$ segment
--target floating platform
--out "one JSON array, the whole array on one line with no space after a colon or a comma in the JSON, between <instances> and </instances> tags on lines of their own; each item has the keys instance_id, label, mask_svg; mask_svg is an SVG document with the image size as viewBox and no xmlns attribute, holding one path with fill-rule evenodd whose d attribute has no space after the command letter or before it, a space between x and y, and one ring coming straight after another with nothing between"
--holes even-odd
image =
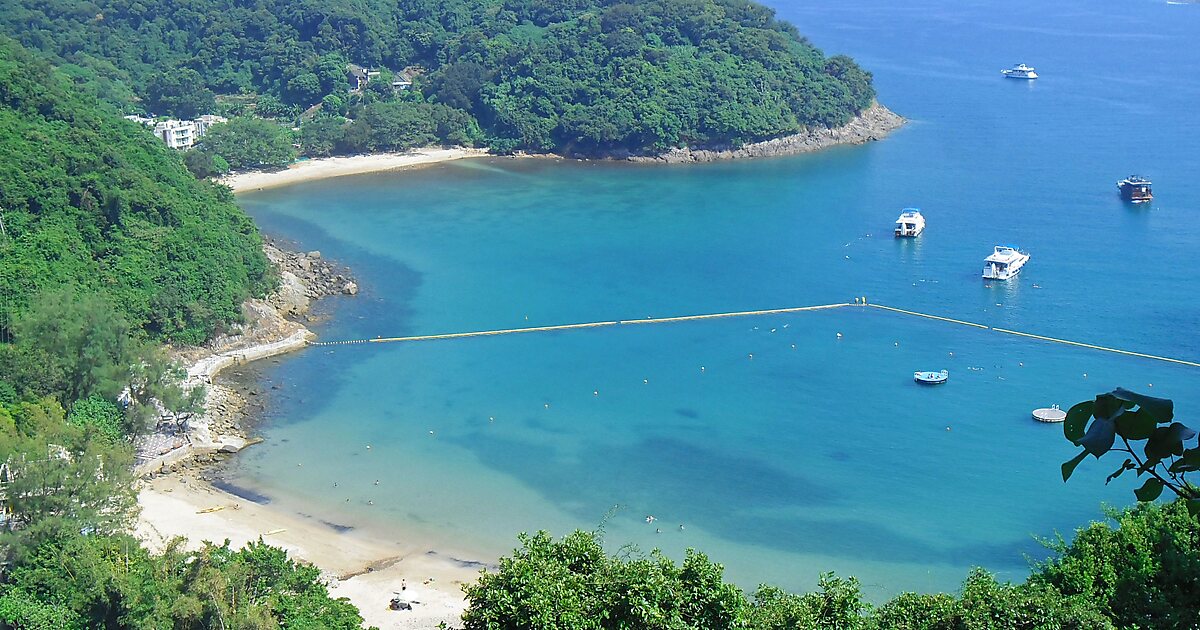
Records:
<instances>
[{"instance_id":1,"label":"floating platform","mask_svg":"<svg viewBox=\"0 0 1200 630\"><path fill-rule=\"evenodd\" d=\"M1032 412L1032 416L1035 420L1046 423L1060 423L1064 421L1067 413L1056 405L1049 408L1040 408L1036 409Z\"/></svg>"}]
</instances>

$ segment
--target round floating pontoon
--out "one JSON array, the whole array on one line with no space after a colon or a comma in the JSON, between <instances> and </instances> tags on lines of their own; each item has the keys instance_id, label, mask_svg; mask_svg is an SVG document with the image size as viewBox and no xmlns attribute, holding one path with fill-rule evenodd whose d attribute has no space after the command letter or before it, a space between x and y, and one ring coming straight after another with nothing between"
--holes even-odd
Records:
<instances>
[{"instance_id":1,"label":"round floating pontoon","mask_svg":"<svg viewBox=\"0 0 1200 630\"><path fill-rule=\"evenodd\" d=\"M1055 423L1064 422L1067 413L1056 405L1049 408L1043 408L1035 409L1032 413L1032 417L1038 421L1048 423Z\"/></svg>"}]
</instances>

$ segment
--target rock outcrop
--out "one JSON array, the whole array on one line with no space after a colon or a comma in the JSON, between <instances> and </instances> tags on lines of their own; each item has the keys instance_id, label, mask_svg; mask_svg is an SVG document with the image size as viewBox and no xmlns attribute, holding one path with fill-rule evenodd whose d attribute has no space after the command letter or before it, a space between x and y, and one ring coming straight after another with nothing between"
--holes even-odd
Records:
<instances>
[{"instance_id":1,"label":"rock outcrop","mask_svg":"<svg viewBox=\"0 0 1200 630\"><path fill-rule=\"evenodd\" d=\"M845 125L835 128L813 128L801 133L743 145L739 147L718 146L677 148L657 155L611 155L610 158L646 163L674 163L707 162L731 159L771 157L812 152L838 145L856 145L879 140L904 124L906 120L880 104L875 103Z\"/></svg>"}]
</instances>

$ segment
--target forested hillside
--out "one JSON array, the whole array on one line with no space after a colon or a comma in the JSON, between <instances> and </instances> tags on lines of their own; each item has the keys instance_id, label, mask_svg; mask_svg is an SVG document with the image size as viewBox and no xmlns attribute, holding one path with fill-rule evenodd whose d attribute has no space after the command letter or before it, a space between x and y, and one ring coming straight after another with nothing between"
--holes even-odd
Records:
<instances>
[{"instance_id":1,"label":"forested hillside","mask_svg":"<svg viewBox=\"0 0 1200 630\"><path fill-rule=\"evenodd\" d=\"M266 291L269 271L256 226L234 203L228 190L194 178L184 169L180 155L133 123L77 94L63 75L9 41L0 41L0 208L6 233L0 236L0 329L9 339L11 324L34 295L65 285L103 293L135 331L144 330L150 337L197 343L240 317L240 303L252 294Z\"/></svg>"},{"instance_id":2,"label":"forested hillside","mask_svg":"<svg viewBox=\"0 0 1200 630\"><path fill-rule=\"evenodd\" d=\"M392 115L418 119L440 141L473 140L500 150L656 151L680 145L735 144L796 132L807 126L834 126L844 123L874 100L870 75L845 56L827 58L766 7L746 0L389 0L196 0L184 3L167 0L0 0L0 29L29 47L48 53L91 92L116 103L136 99L147 112L188 116L212 107L214 94L257 95L256 113L287 118L317 103L343 127L320 135L327 152L347 152L403 144L390 141L367 142L371 125L363 121L363 107L388 100L437 102L470 115L482 130L476 139L469 125L436 108L399 107ZM347 63L383 70L361 94L348 95ZM391 72L407 68L417 77L411 90L397 96L391 88Z\"/></svg>"}]
</instances>

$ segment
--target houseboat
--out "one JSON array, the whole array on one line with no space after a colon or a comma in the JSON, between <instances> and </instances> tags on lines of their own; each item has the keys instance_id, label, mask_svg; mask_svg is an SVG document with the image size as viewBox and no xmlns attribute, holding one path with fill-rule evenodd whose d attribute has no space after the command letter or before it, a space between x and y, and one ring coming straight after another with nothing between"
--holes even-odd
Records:
<instances>
[{"instance_id":1,"label":"houseboat","mask_svg":"<svg viewBox=\"0 0 1200 630\"><path fill-rule=\"evenodd\" d=\"M919 210L915 208L905 208L902 213L896 221L895 228L895 237L917 237L925 228L925 221Z\"/></svg>"},{"instance_id":2,"label":"houseboat","mask_svg":"<svg viewBox=\"0 0 1200 630\"><path fill-rule=\"evenodd\" d=\"M1117 182L1118 187L1122 198L1130 202L1137 203L1150 202L1153 197L1151 189L1152 183L1148 178L1137 176L1131 176Z\"/></svg>"},{"instance_id":3,"label":"houseboat","mask_svg":"<svg viewBox=\"0 0 1200 630\"><path fill-rule=\"evenodd\" d=\"M1001 71L1006 78L1031 80L1039 78L1033 67L1029 67L1022 62L1012 67Z\"/></svg>"},{"instance_id":4,"label":"houseboat","mask_svg":"<svg viewBox=\"0 0 1200 630\"><path fill-rule=\"evenodd\" d=\"M995 246L994 252L985 259L982 277L989 280L1007 280L1017 275L1025 264L1030 258L1029 254L1013 247L1007 246Z\"/></svg>"}]
</instances>

